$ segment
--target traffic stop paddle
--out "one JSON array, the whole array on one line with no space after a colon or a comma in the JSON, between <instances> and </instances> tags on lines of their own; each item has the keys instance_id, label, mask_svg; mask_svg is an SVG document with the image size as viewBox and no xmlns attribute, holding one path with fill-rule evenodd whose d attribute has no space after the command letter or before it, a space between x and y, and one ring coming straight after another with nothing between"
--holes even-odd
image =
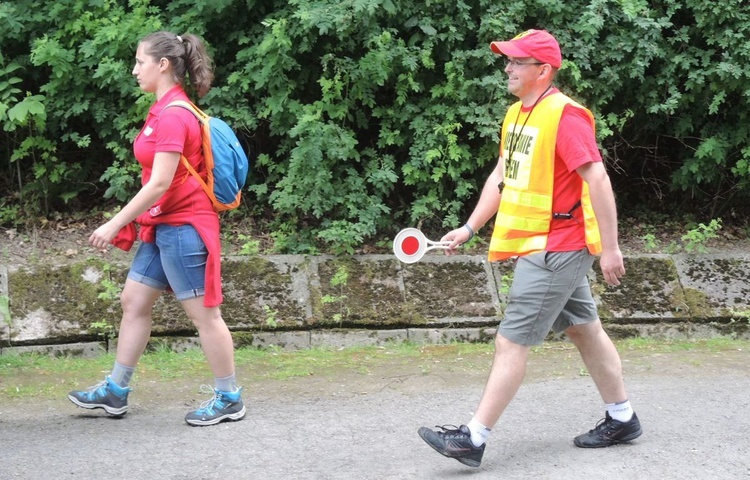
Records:
<instances>
[{"instance_id":1,"label":"traffic stop paddle","mask_svg":"<svg viewBox=\"0 0 750 480\"><path fill-rule=\"evenodd\" d=\"M424 256L427 251L435 249L447 249L451 242L435 242L427 239L423 233L416 228L405 228L398 233L395 238L393 244L394 255L402 262L409 264L417 262Z\"/></svg>"}]
</instances>

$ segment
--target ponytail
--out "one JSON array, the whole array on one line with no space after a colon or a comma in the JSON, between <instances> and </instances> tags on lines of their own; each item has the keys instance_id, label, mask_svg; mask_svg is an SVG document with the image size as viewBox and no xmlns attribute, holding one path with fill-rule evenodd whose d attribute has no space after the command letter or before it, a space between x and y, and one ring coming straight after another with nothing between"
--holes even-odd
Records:
<instances>
[{"instance_id":1,"label":"ponytail","mask_svg":"<svg viewBox=\"0 0 750 480\"><path fill-rule=\"evenodd\" d=\"M175 81L183 86L186 74L191 85L195 90L199 97L205 96L210 89L214 78L213 63L201 38L192 34L177 35L166 31L160 31L148 35L142 39L140 43L145 44L147 53L155 59L166 58L170 63Z\"/></svg>"}]
</instances>

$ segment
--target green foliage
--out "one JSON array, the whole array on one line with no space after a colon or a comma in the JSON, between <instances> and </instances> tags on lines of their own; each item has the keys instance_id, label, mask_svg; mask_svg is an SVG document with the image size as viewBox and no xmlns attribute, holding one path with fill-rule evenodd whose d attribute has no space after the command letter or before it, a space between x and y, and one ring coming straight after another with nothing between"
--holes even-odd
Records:
<instances>
[{"instance_id":1,"label":"green foliage","mask_svg":"<svg viewBox=\"0 0 750 480\"><path fill-rule=\"evenodd\" d=\"M622 2L622 11L612 7L616 2L592 2L581 20L595 26L595 35L579 35L575 57L589 56L591 69L583 77L587 82L583 95L594 100L594 107L606 114L606 127L618 135L607 146L611 155L619 159L629 199L655 206L666 202L668 209L685 201L685 208L695 210L695 203L703 203L701 213L710 218L737 207L748 196L748 126L750 122L747 62L750 55L750 6L739 0L717 3L692 0L649 2L634 1Z\"/></svg>"},{"instance_id":2,"label":"green foliage","mask_svg":"<svg viewBox=\"0 0 750 480\"><path fill-rule=\"evenodd\" d=\"M436 225L457 223L462 208L476 190L476 181L481 175L471 154L495 141L500 110L488 101L493 91L474 86L482 81L500 88L501 76L483 73L491 59L478 57L475 33L478 19L470 14L472 7L463 1L456 4L433 3L435 19L424 17L422 4L375 1L296 1L280 6L265 19L257 41L238 53L239 68L227 77L228 88L252 97L256 91L266 92L253 106L260 122L268 122L268 134L280 153L259 156L255 165L269 173L265 183L250 186L262 202L265 198L284 221L319 225L315 240L334 253L353 253L357 246L380 231L394 229L394 220L404 223L420 223L429 219ZM283 238L287 244L308 245L303 233L293 232ZM480 166L493 158L480 158ZM479 119L483 131L475 131ZM439 20L443 33L435 29ZM468 84L468 76L478 76ZM461 25L449 24L456 18Z\"/></svg>"},{"instance_id":3,"label":"green foliage","mask_svg":"<svg viewBox=\"0 0 750 480\"><path fill-rule=\"evenodd\" d=\"M708 224L697 222L689 217L670 221L666 222L663 216L655 216L650 219L653 223L645 227L645 233L639 236L643 243L643 251L648 252L675 254L682 252L693 253L707 253L710 242L715 239L719 238L719 232L722 228L722 218L712 219ZM664 244L664 232L684 233ZM661 226L657 232L655 225Z\"/></svg>"},{"instance_id":4,"label":"green foliage","mask_svg":"<svg viewBox=\"0 0 750 480\"><path fill-rule=\"evenodd\" d=\"M116 338L117 334L116 328L105 320L90 323L89 331L105 339L110 340Z\"/></svg>"},{"instance_id":5,"label":"green foliage","mask_svg":"<svg viewBox=\"0 0 750 480\"><path fill-rule=\"evenodd\" d=\"M331 304L339 306L339 311L333 314L332 319L340 324L342 323L345 317L348 317L350 310L345 303L347 296L344 292L344 290L348 283L349 275L349 270L345 265L341 265L337 269L330 281L330 286L338 289L338 295L333 295L327 294L322 296L321 300L323 304Z\"/></svg>"},{"instance_id":6,"label":"green foliage","mask_svg":"<svg viewBox=\"0 0 750 480\"><path fill-rule=\"evenodd\" d=\"M654 251L659 247L659 242L656 237L654 233L648 233L641 236L644 243L644 248L646 252Z\"/></svg>"},{"instance_id":7,"label":"green foliage","mask_svg":"<svg viewBox=\"0 0 750 480\"><path fill-rule=\"evenodd\" d=\"M263 309L266 315L265 324L271 328L276 328L279 322L278 317L278 310L272 308L268 305L263 304Z\"/></svg>"},{"instance_id":8,"label":"green foliage","mask_svg":"<svg viewBox=\"0 0 750 480\"><path fill-rule=\"evenodd\" d=\"M8 325L12 325L12 320L10 312L10 298L6 295L0 295L0 318Z\"/></svg>"},{"instance_id":9,"label":"green foliage","mask_svg":"<svg viewBox=\"0 0 750 480\"><path fill-rule=\"evenodd\" d=\"M9 168L13 168L17 184L16 196L26 212L48 214L74 201L73 206L81 205L76 201L80 194L90 189L102 170L102 157L106 157L106 143L112 140L122 141L121 125L116 120L116 116L129 111L135 88L120 80L126 72L136 36L154 27L154 22L143 20L144 2L132 2L130 15L121 3L112 0L92 3L80 1L45 2L22 0L0 8L0 21L11 22L16 29L3 39L2 50L16 55L7 65L14 67L14 74L23 77L22 84L12 79L29 93L20 97L14 89L6 100L9 108L0 116L5 134L1 141L9 152ZM11 18L20 21L13 24Z\"/></svg>"},{"instance_id":10,"label":"green foliage","mask_svg":"<svg viewBox=\"0 0 750 480\"><path fill-rule=\"evenodd\" d=\"M136 43L144 34L161 29L204 36L217 65L215 87L201 102L204 108L232 124L247 143L253 162L243 214L268 217L274 252L355 254L362 243L389 236L408 224L432 230L460 226L475 203L484 179L497 160L498 131L505 111L514 98L507 93L505 72L487 46L491 40L506 39L527 28L547 28L559 38L565 56L557 86L595 111L600 142L611 169L621 208L685 209L707 218L746 214L750 187L750 94L747 65L750 55L750 6L739 0L716 3L693 0L510 0L502 3L485 0L436 1L380 0L216 0L212 2L130 0L62 1L21 0L0 3L4 31L0 44L0 169L0 224L15 223L38 214L99 207L103 198L126 202L140 186L139 167L132 157L132 143L154 98L139 91L130 74Z\"/></svg>"},{"instance_id":11,"label":"green foliage","mask_svg":"<svg viewBox=\"0 0 750 480\"><path fill-rule=\"evenodd\" d=\"M680 238L684 242L685 250L689 253L706 253L707 249L707 244L710 240L718 238L717 232L721 230L722 224L721 219L713 219L708 225L700 223L694 228L690 230Z\"/></svg>"},{"instance_id":12,"label":"green foliage","mask_svg":"<svg viewBox=\"0 0 750 480\"><path fill-rule=\"evenodd\" d=\"M123 286L112 279L112 266L106 263L103 267L103 274L105 275L101 280L100 284L103 289L97 296L98 299L104 300L112 302L118 300Z\"/></svg>"},{"instance_id":13,"label":"green foliage","mask_svg":"<svg viewBox=\"0 0 750 480\"><path fill-rule=\"evenodd\" d=\"M109 264L104 264L102 268L103 272L103 276L99 283L103 291L98 293L97 298L112 303L117 302L119 298L123 286L113 279L113 267ZM113 313L111 323L108 319L103 318L90 324L89 331L105 339L110 340L116 338L117 334L117 330L115 323L120 319L117 319L111 309L107 309Z\"/></svg>"},{"instance_id":14,"label":"green foliage","mask_svg":"<svg viewBox=\"0 0 750 480\"><path fill-rule=\"evenodd\" d=\"M258 255L260 251L260 241L252 239L249 235L239 234L238 236L239 240L243 242L240 248L239 255L248 255L246 256Z\"/></svg>"},{"instance_id":15,"label":"green foliage","mask_svg":"<svg viewBox=\"0 0 750 480\"><path fill-rule=\"evenodd\" d=\"M500 309L503 313L507 306L507 299L509 295L513 280L513 273L509 274L504 274L501 276L499 285L498 289L498 293L501 297L500 304Z\"/></svg>"}]
</instances>

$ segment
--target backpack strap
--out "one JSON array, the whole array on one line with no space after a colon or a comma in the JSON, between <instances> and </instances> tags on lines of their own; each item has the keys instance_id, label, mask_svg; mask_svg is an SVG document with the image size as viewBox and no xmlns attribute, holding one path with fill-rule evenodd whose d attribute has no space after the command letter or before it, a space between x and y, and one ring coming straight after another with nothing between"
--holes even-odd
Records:
<instances>
[{"instance_id":1,"label":"backpack strap","mask_svg":"<svg viewBox=\"0 0 750 480\"><path fill-rule=\"evenodd\" d=\"M195 116L199 123L201 130L201 138L203 135L203 125L208 122L209 116L192 103L181 100L175 100L164 107L165 109L174 106L183 108L191 112ZM181 162L192 176L198 181L204 191L214 203L217 202L211 188L204 179L188 161L186 157L181 152L180 159ZM187 174L182 182L183 184L187 179Z\"/></svg>"}]
</instances>

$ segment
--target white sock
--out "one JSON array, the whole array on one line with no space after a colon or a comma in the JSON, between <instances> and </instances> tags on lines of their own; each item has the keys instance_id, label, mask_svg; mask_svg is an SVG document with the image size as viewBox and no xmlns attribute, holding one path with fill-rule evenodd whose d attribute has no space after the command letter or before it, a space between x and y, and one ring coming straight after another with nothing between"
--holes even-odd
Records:
<instances>
[{"instance_id":1,"label":"white sock","mask_svg":"<svg viewBox=\"0 0 750 480\"><path fill-rule=\"evenodd\" d=\"M228 392L235 392L237 389L236 377L234 373L226 377L214 377L215 384L215 388L218 390Z\"/></svg>"},{"instance_id":2,"label":"white sock","mask_svg":"<svg viewBox=\"0 0 750 480\"><path fill-rule=\"evenodd\" d=\"M609 413L610 417L621 422L627 422L631 420L633 414L633 410L629 400L625 400L625 401L617 403L605 404L608 414Z\"/></svg>"},{"instance_id":3,"label":"white sock","mask_svg":"<svg viewBox=\"0 0 750 480\"><path fill-rule=\"evenodd\" d=\"M492 430L481 424L474 416L467 425L467 426L471 432L471 437L472 444L476 447L478 447L485 443L490 435L491 431Z\"/></svg>"},{"instance_id":4,"label":"white sock","mask_svg":"<svg viewBox=\"0 0 750 480\"><path fill-rule=\"evenodd\" d=\"M113 368L110 374L110 377L119 387L124 388L129 387L130 382L134 373L135 367L126 366L119 363L115 361Z\"/></svg>"}]
</instances>

